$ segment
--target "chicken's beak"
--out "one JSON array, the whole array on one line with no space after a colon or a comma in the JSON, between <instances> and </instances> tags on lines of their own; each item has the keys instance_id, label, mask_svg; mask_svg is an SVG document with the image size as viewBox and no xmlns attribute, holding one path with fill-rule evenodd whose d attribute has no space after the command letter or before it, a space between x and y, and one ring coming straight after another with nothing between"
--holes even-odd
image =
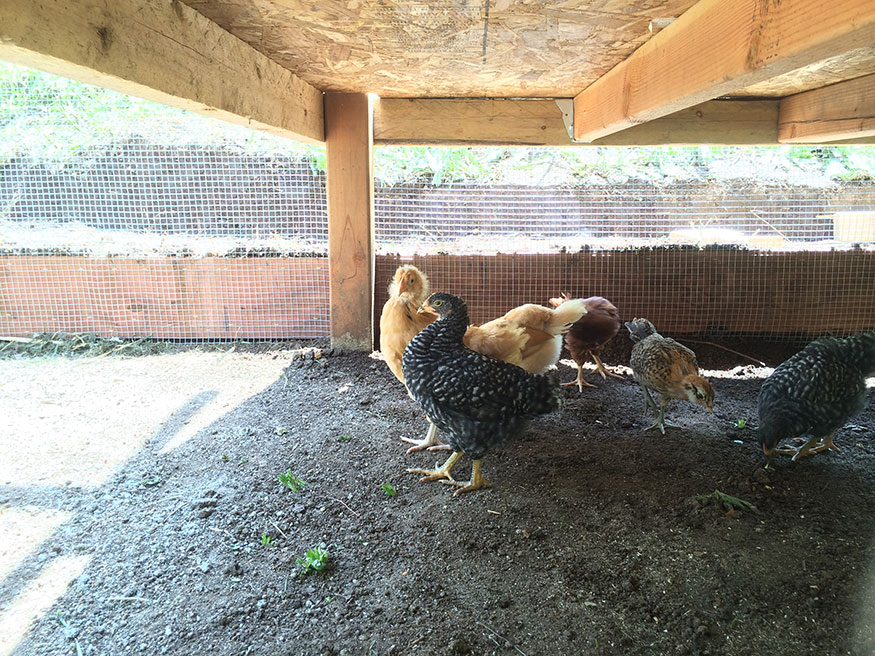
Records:
<instances>
[{"instance_id":1,"label":"chicken's beak","mask_svg":"<svg viewBox=\"0 0 875 656\"><path fill-rule=\"evenodd\" d=\"M417 312L418 314L433 313L437 313L428 302L429 301L424 301L418 309Z\"/></svg>"},{"instance_id":2,"label":"chicken's beak","mask_svg":"<svg viewBox=\"0 0 875 656\"><path fill-rule=\"evenodd\" d=\"M768 447L764 444L761 446L765 456L770 460L772 458L775 449L768 449Z\"/></svg>"}]
</instances>

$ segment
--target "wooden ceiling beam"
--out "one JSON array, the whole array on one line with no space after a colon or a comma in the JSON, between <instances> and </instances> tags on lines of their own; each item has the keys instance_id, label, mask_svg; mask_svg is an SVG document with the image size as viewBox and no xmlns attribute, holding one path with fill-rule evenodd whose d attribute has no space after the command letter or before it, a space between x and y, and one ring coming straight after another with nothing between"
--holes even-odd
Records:
<instances>
[{"instance_id":1,"label":"wooden ceiling beam","mask_svg":"<svg viewBox=\"0 0 875 656\"><path fill-rule=\"evenodd\" d=\"M607 136L590 144L572 144L557 104L553 100L379 99L374 103L374 143L380 145L449 145L602 146L696 145L705 143L719 145L774 145L778 143L778 100L713 100ZM875 137L860 137L855 143L875 143Z\"/></svg>"},{"instance_id":2,"label":"wooden ceiling beam","mask_svg":"<svg viewBox=\"0 0 875 656\"><path fill-rule=\"evenodd\" d=\"M174 0L39 0L4 0L0 5L0 58L74 79L302 141L316 143L324 141L322 93L186 5Z\"/></svg>"},{"instance_id":3,"label":"wooden ceiling beam","mask_svg":"<svg viewBox=\"0 0 875 656\"><path fill-rule=\"evenodd\" d=\"M644 122L650 121L839 54L870 44L875 40L875 4L870 0L833 0L826 9L820 0L784 0L777 2L758 0L701 0L627 58L576 96L574 102L574 135L576 140L591 141Z\"/></svg>"},{"instance_id":4,"label":"wooden ceiling beam","mask_svg":"<svg viewBox=\"0 0 875 656\"><path fill-rule=\"evenodd\" d=\"M779 102L778 138L781 143L815 143L865 137L875 137L875 75L869 75L786 97Z\"/></svg>"}]
</instances>

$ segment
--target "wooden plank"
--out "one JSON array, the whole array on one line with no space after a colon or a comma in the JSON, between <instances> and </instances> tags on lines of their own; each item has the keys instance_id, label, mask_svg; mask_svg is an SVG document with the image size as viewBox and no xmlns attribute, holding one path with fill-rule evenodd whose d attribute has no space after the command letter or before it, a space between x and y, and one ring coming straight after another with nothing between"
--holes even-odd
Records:
<instances>
[{"instance_id":1,"label":"wooden plank","mask_svg":"<svg viewBox=\"0 0 875 656\"><path fill-rule=\"evenodd\" d=\"M820 0L784 0L780 2L764 2L760 0L701 0L673 23L642 46L627 59L577 95L574 102L574 135L577 140L591 141L634 125L652 120L811 64L820 60L859 48L875 41L875 4L870 0L835 0L826 12Z\"/></svg>"},{"instance_id":2,"label":"wooden plank","mask_svg":"<svg viewBox=\"0 0 875 656\"><path fill-rule=\"evenodd\" d=\"M0 58L13 62L235 123L312 143L324 141L322 93L182 3L172 0L84 0L73 2L62 0L4 0L0 5Z\"/></svg>"},{"instance_id":3,"label":"wooden plank","mask_svg":"<svg viewBox=\"0 0 875 656\"><path fill-rule=\"evenodd\" d=\"M373 269L374 247L373 208L373 126L371 100L367 94L331 92L325 95L326 155L327 159L326 180L327 192L330 281L331 325L332 343L338 347L370 351L373 347L371 319L373 308Z\"/></svg>"},{"instance_id":4,"label":"wooden plank","mask_svg":"<svg viewBox=\"0 0 875 656\"><path fill-rule=\"evenodd\" d=\"M468 145L532 145L563 146L572 144L556 103L550 100L380 99L374 104L374 139L377 144ZM581 146L596 145L675 145L708 143L728 145L760 145L777 143L777 100L720 101L705 103L597 140L591 144L575 144Z\"/></svg>"},{"instance_id":5,"label":"wooden plank","mask_svg":"<svg viewBox=\"0 0 875 656\"><path fill-rule=\"evenodd\" d=\"M624 320L645 316L666 333L819 335L828 333L843 334L875 328L875 259L870 252L859 250L824 252L765 252L752 250L678 248L665 249L520 255L432 255L403 258L396 256L377 257L375 306L380 308L387 298L386 283L400 263L413 263L429 275L433 291L448 291L467 299L471 322L480 323L495 318L514 306L529 302L545 304L548 298L563 291L576 296L602 295L615 302Z\"/></svg>"},{"instance_id":6,"label":"wooden plank","mask_svg":"<svg viewBox=\"0 0 875 656\"><path fill-rule=\"evenodd\" d=\"M145 335L163 339L282 339L324 337L327 333L328 307L322 291L328 278L327 258L125 258L73 256L0 256L0 276L5 281L0 290L0 334L24 336L39 332L92 332L102 336L136 337Z\"/></svg>"},{"instance_id":7,"label":"wooden plank","mask_svg":"<svg viewBox=\"0 0 875 656\"><path fill-rule=\"evenodd\" d=\"M806 143L875 136L875 74L787 97L780 101L778 128L781 143Z\"/></svg>"}]
</instances>

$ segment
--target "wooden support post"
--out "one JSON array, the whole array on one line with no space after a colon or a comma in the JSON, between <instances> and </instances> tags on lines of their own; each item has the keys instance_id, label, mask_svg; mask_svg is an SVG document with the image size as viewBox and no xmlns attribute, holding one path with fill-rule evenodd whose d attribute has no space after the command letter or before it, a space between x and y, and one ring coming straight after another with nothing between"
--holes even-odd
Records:
<instances>
[{"instance_id":1,"label":"wooden support post","mask_svg":"<svg viewBox=\"0 0 875 656\"><path fill-rule=\"evenodd\" d=\"M326 93L324 109L327 165L327 176L330 297L332 346L369 351L373 348L374 232L373 227L373 177L372 162L373 128L371 99L364 93Z\"/></svg>"}]
</instances>

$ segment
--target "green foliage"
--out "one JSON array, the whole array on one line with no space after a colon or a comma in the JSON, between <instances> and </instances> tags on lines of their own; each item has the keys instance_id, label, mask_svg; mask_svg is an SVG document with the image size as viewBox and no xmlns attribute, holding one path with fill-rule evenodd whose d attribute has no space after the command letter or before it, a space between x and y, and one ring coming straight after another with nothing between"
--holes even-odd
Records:
<instances>
[{"instance_id":1,"label":"green foliage","mask_svg":"<svg viewBox=\"0 0 875 656\"><path fill-rule=\"evenodd\" d=\"M758 513L758 509L751 503L736 497L721 492L716 489L713 493L702 495L697 495L696 499L703 500L713 500L718 504L728 511L736 509L749 512Z\"/></svg>"},{"instance_id":2,"label":"green foliage","mask_svg":"<svg viewBox=\"0 0 875 656\"><path fill-rule=\"evenodd\" d=\"M301 566L304 574L314 571L320 572L325 570L329 564L330 555L328 550L316 545L316 547L308 549L304 557L297 557L296 563Z\"/></svg>"},{"instance_id":3,"label":"green foliage","mask_svg":"<svg viewBox=\"0 0 875 656\"><path fill-rule=\"evenodd\" d=\"M349 442L351 439L351 435L347 434L344 434L338 438L338 441L342 443Z\"/></svg>"},{"instance_id":4,"label":"green foliage","mask_svg":"<svg viewBox=\"0 0 875 656\"><path fill-rule=\"evenodd\" d=\"M387 497L395 497L397 493L395 486L388 482L384 482L380 487L380 488Z\"/></svg>"},{"instance_id":5,"label":"green foliage","mask_svg":"<svg viewBox=\"0 0 875 656\"><path fill-rule=\"evenodd\" d=\"M747 423L745 419L740 419L736 421L735 426L740 429L744 429L746 427Z\"/></svg>"},{"instance_id":6,"label":"green foliage","mask_svg":"<svg viewBox=\"0 0 875 656\"><path fill-rule=\"evenodd\" d=\"M703 145L697 146L524 148L506 147L453 147L383 146L375 149L375 178L379 184L391 185L403 182L442 185L458 182L569 185L585 183L617 184L632 180L658 182L743 176L759 180L773 179L776 175L814 175L833 180L872 180L875 176L875 148L868 146L788 146L736 147ZM0 161L20 155L61 165L83 156L93 156L136 139L155 146L167 143L218 146L243 152L281 153L306 161L315 175L323 175L326 168L325 147L306 145L141 99L12 64L0 63Z\"/></svg>"},{"instance_id":7,"label":"green foliage","mask_svg":"<svg viewBox=\"0 0 875 656\"><path fill-rule=\"evenodd\" d=\"M261 537L260 542L262 546L268 546L271 544L272 540L270 536L266 533L264 531L261 535Z\"/></svg>"},{"instance_id":8,"label":"green foliage","mask_svg":"<svg viewBox=\"0 0 875 656\"><path fill-rule=\"evenodd\" d=\"M286 470L288 471L278 476L278 480L289 489L293 492L297 493L302 492L307 483L302 479L294 475L290 470Z\"/></svg>"}]
</instances>

